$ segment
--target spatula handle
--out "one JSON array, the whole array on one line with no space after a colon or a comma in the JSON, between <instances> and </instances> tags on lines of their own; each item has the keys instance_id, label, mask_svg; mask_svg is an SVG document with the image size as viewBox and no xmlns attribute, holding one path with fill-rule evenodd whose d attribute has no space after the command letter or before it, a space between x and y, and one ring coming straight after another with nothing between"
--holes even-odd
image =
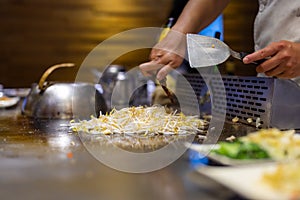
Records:
<instances>
[{"instance_id":1,"label":"spatula handle","mask_svg":"<svg viewBox=\"0 0 300 200\"><path fill-rule=\"evenodd\" d=\"M261 64L267 60L269 59L265 58L263 59L254 61L253 63L252 61L252 64L257 65L257 66ZM239 52L241 57L241 60L244 60L242 59L251 53L242 52Z\"/></svg>"}]
</instances>

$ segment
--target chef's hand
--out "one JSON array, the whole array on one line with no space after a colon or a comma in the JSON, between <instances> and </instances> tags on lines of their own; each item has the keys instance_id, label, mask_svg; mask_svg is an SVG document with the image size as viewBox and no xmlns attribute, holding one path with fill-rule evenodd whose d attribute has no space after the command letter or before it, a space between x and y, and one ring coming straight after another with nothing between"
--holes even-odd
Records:
<instances>
[{"instance_id":1,"label":"chef's hand","mask_svg":"<svg viewBox=\"0 0 300 200\"><path fill-rule=\"evenodd\" d=\"M186 35L179 32L174 31L170 30L170 31L166 37L154 46L150 54L150 62L144 63L139 66L142 72L146 76L151 76L156 73L156 79L160 80L164 79L168 74L170 72L180 66L185 56L186 46Z\"/></svg>"},{"instance_id":2,"label":"chef's hand","mask_svg":"<svg viewBox=\"0 0 300 200\"><path fill-rule=\"evenodd\" d=\"M300 43L298 43L287 41L282 41L278 42L275 42L262 49L255 52L246 56L243 60L244 64L248 64L252 62L267 58L267 60L258 66L255 70L259 73L264 73L268 76L270 76L287 79L290 78L294 78L300 76Z\"/></svg>"}]
</instances>

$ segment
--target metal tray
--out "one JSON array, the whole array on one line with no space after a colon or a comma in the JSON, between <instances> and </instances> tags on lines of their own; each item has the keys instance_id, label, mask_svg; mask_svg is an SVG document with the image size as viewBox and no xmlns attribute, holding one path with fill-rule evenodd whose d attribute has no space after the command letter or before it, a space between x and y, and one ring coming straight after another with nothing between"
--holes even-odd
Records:
<instances>
[{"instance_id":1,"label":"metal tray","mask_svg":"<svg viewBox=\"0 0 300 200\"><path fill-rule=\"evenodd\" d=\"M273 78L261 77L243 77L226 75L222 75L219 79L219 75L209 74L188 73L181 77L178 78L176 88L176 94L184 97L185 101L180 102L180 104L188 108L190 104L189 100L193 94L189 94L182 83L188 80L197 95L200 112L205 114L213 112L220 116L224 115L224 111L226 111L226 119L230 122L233 118L237 117L241 123L262 128L266 128L273 127L281 129L300 129L300 88L298 84L293 81ZM194 106L189 109L193 113ZM248 122L250 118L253 122Z\"/></svg>"}]
</instances>

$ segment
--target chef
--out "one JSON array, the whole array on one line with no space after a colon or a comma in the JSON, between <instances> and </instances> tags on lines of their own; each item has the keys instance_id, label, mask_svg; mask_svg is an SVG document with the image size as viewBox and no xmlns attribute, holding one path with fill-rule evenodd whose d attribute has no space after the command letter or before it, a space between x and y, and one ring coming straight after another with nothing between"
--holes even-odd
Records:
<instances>
[{"instance_id":1,"label":"chef","mask_svg":"<svg viewBox=\"0 0 300 200\"><path fill-rule=\"evenodd\" d=\"M290 0L259 0L259 8L254 25L254 32L255 52L245 57L242 61L246 64L262 59L268 59L257 67L256 71L262 76L276 77L286 79L292 79L300 84L300 1ZM179 66L184 59L186 46L185 34L190 33L198 33L215 19L225 8L229 4L230 0L190 0L185 7L179 18L167 36L152 49L150 56L151 62L140 64L140 68L145 75L152 74L152 71L158 71L157 76L159 80L163 79L168 73Z\"/></svg>"}]
</instances>

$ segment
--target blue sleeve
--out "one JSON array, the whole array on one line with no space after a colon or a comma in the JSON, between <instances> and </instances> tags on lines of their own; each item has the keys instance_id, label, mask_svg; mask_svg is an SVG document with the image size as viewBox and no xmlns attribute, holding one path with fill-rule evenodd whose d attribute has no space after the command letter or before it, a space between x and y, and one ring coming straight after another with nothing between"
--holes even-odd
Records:
<instances>
[{"instance_id":1,"label":"blue sleeve","mask_svg":"<svg viewBox=\"0 0 300 200\"><path fill-rule=\"evenodd\" d=\"M200 32L198 33L201 35L203 35L211 37L215 37L215 33L218 32L220 32L221 33L220 38L223 42L224 36L224 31L223 20L223 16L221 15L217 17L215 21L214 21L208 26Z\"/></svg>"}]
</instances>

